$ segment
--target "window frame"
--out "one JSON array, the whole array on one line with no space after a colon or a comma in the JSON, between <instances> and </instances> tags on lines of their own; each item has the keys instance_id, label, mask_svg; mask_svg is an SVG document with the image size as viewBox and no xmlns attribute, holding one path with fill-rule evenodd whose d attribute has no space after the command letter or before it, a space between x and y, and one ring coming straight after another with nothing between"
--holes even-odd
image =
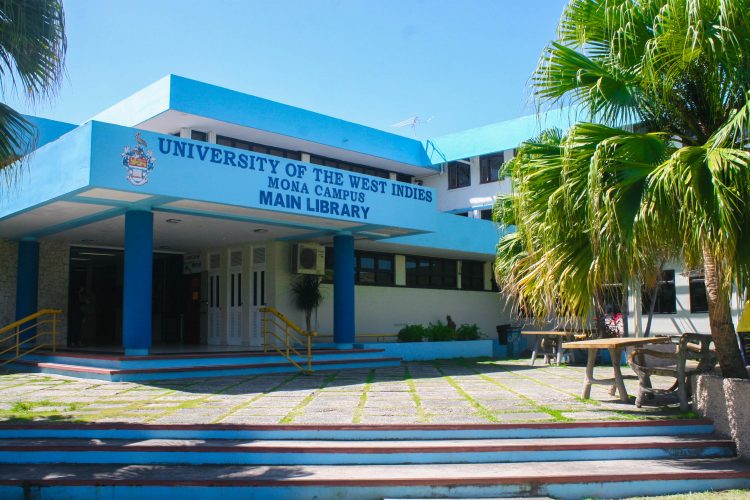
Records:
<instances>
[{"instance_id":1,"label":"window frame","mask_svg":"<svg viewBox=\"0 0 750 500\"><path fill-rule=\"evenodd\" d=\"M677 314L677 299L676 294L675 271L672 269L662 271L657 284L658 289L655 299L654 314ZM648 314L650 305L649 300L642 300L642 314ZM642 286L642 297L650 297L649 290ZM666 301L670 301L670 303L665 304ZM667 305L673 307L665 307Z\"/></svg>"},{"instance_id":2,"label":"window frame","mask_svg":"<svg viewBox=\"0 0 750 500\"><path fill-rule=\"evenodd\" d=\"M498 182L500 178L499 173L502 168L502 166L505 162L504 157L505 157L504 152L500 152L487 155L480 156L480 184L485 184L493 182ZM496 170L493 171L492 164L492 159L499 158L500 162Z\"/></svg>"},{"instance_id":3,"label":"window frame","mask_svg":"<svg viewBox=\"0 0 750 500\"><path fill-rule=\"evenodd\" d=\"M689 288L690 310L691 314L709 313L707 293L705 285L705 277L703 273L699 275L689 277ZM700 303L696 298L701 288L702 290L704 307L699 307ZM698 283L702 284L702 287L698 285Z\"/></svg>"},{"instance_id":4,"label":"window frame","mask_svg":"<svg viewBox=\"0 0 750 500\"><path fill-rule=\"evenodd\" d=\"M471 163L464 161L453 161L448 163L447 167L448 179L448 190L457 189L471 186ZM464 175L461 175L461 170L465 170ZM463 179L466 183L461 183Z\"/></svg>"}]
</instances>

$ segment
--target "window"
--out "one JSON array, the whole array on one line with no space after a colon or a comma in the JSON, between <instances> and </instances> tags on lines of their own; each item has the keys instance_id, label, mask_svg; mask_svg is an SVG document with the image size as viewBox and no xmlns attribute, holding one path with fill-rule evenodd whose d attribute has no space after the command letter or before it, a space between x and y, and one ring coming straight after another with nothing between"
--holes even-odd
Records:
<instances>
[{"instance_id":1,"label":"window","mask_svg":"<svg viewBox=\"0 0 750 500\"><path fill-rule=\"evenodd\" d=\"M676 313L675 270L663 270L657 285L657 291L655 297L654 314L671 314ZM650 301L653 291L643 287L642 290L642 312L647 315L649 311Z\"/></svg>"},{"instance_id":2,"label":"window","mask_svg":"<svg viewBox=\"0 0 750 500\"><path fill-rule=\"evenodd\" d=\"M299 151L295 151L253 143L225 136L218 136L216 141L218 145L226 146L260 153L295 160L301 160L301 154Z\"/></svg>"},{"instance_id":3,"label":"window","mask_svg":"<svg viewBox=\"0 0 750 500\"><path fill-rule=\"evenodd\" d=\"M623 288L622 284L610 284L608 285L604 285L604 294L605 314L608 315L622 314L623 296Z\"/></svg>"},{"instance_id":4,"label":"window","mask_svg":"<svg viewBox=\"0 0 750 500\"><path fill-rule=\"evenodd\" d=\"M454 189L468 186L471 184L470 167L469 163L462 161L448 162L448 189Z\"/></svg>"},{"instance_id":5,"label":"window","mask_svg":"<svg viewBox=\"0 0 750 500\"><path fill-rule=\"evenodd\" d=\"M362 285L382 285L380 286L394 285L394 260L393 255L367 252L356 252L356 266L355 283Z\"/></svg>"},{"instance_id":6,"label":"window","mask_svg":"<svg viewBox=\"0 0 750 500\"><path fill-rule=\"evenodd\" d=\"M484 220L493 220L492 215L492 209L483 209L485 210L481 210L481 219Z\"/></svg>"},{"instance_id":7,"label":"window","mask_svg":"<svg viewBox=\"0 0 750 500\"><path fill-rule=\"evenodd\" d=\"M205 132L203 132L195 130L191 130L191 139L193 140L206 142L208 138L208 134Z\"/></svg>"},{"instance_id":8,"label":"window","mask_svg":"<svg viewBox=\"0 0 750 500\"><path fill-rule=\"evenodd\" d=\"M689 278L689 285L690 305L691 313L704 313L708 312L708 304L705 283L705 279L703 274Z\"/></svg>"},{"instance_id":9,"label":"window","mask_svg":"<svg viewBox=\"0 0 750 500\"><path fill-rule=\"evenodd\" d=\"M371 285L390 286L395 284L394 261L394 256L390 254L359 251L355 251L355 284L360 285ZM333 283L334 253L333 247L326 247L325 252L325 274L323 278L324 283Z\"/></svg>"},{"instance_id":10,"label":"window","mask_svg":"<svg viewBox=\"0 0 750 500\"><path fill-rule=\"evenodd\" d=\"M457 261L449 259L442 259L426 257L406 256L406 285L410 287L433 288L456 288L457 284Z\"/></svg>"},{"instance_id":11,"label":"window","mask_svg":"<svg viewBox=\"0 0 750 500\"><path fill-rule=\"evenodd\" d=\"M480 261L475 261L463 260L461 268L461 288L465 290L484 290L484 263Z\"/></svg>"},{"instance_id":12,"label":"window","mask_svg":"<svg viewBox=\"0 0 750 500\"><path fill-rule=\"evenodd\" d=\"M480 183L486 183L498 181L499 176L499 172L504 162L504 154L501 152L495 154L483 156L480 159Z\"/></svg>"},{"instance_id":13,"label":"window","mask_svg":"<svg viewBox=\"0 0 750 500\"><path fill-rule=\"evenodd\" d=\"M333 168L383 178L389 179L391 171L355 164L319 156L311 156L310 163L327 166ZM407 178L411 179L411 176L405 176L402 174L397 174L397 180L401 180Z\"/></svg>"}]
</instances>

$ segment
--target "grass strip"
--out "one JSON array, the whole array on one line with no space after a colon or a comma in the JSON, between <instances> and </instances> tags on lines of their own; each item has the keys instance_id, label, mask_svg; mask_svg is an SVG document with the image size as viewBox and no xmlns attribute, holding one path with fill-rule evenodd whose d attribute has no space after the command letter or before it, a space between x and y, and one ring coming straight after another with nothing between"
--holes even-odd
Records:
<instances>
[{"instance_id":1,"label":"grass strip","mask_svg":"<svg viewBox=\"0 0 750 500\"><path fill-rule=\"evenodd\" d=\"M352 422L355 424L360 424L362 420L366 403L371 385L374 381L376 370L372 368L368 373L365 380L362 393L359 401L355 410Z\"/></svg>"},{"instance_id":2,"label":"grass strip","mask_svg":"<svg viewBox=\"0 0 750 500\"><path fill-rule=\"evenodd\" d=\"M499 421L492 411L484 406L473 398L450 376L445 373L439 363L435 362L432 364L441 375L460 395L466 399L469 404L473 407L479 416L493 423L498 423Z\"/></svg>"},{"instance_id":3,"label":"grass strip","mask_svg":"<svg viewBox=\"0 0 750 500\"><path fill-rule=\"evenodd\" d=\"M299 371L288 378L280 382L271 388L233 407L225 414L213 420L211 423L218 423L240 410L245 408L269 394L277 391L301 375ZM257 374L251 378L258 378Z\"/></svg>"},{"instance_id":4,"label":"grass strip","mask_svg":"<svg viewBox=\"0 0 750 500\"><path fill-rule=\"evenodd\" d=\"M323 389L331 383L335 379L339 372L336 371L325 378L318 387L318 388L306 397L285 416L281 419L279 423L284 424L288 424L293 423L294 420L302 414L304 410L312 401L317 395L321 389Z\"/></svg>"},{"instance_id":5,"label":"grass strip","mask_svg":"<svg viewBox=\"0 0 750 500\"><path fill-rule=\"evenodd\" d=\"M418 417L420 422L427 423L431 420L431 415L425 411L418 393L414 382L408 367L408 365L404 365L404 380L406 381L409 388L410 395L411 395L415 405Z\"/></svg>"}]
</instances>

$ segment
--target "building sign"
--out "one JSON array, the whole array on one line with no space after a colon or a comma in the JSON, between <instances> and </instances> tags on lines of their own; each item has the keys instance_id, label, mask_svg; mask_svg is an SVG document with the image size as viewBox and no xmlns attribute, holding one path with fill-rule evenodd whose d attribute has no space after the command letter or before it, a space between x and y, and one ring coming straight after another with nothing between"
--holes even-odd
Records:
<instances>
[{"instance_id":1,"label":"building sign","mask_svg":"<svg viewBox=\"0 0 750 500\"><path fill-rule=\"evenodd\" d=\"M97 186L190 200L204 201L304 215L360 222L369 225L378 225L433 232L436 211L434 191L430 188L244 150L143 131L94 121L92 135L92 184ZM111 168L113 155L121 158L120 164L126 167L127 177L114 177ZM122 149L122 145L132 143L133 133L137 133L136 144ZM160 167L154 170L156 161Z\"/></svg>"},{"instance_id":2,"label":"building sign","mask_svg":"<svg viewBox=\"0 0 750 500\"><path fill-rule=\"evenodd\" d=\"M433 199L433 192L426 188L329 168L321 166L267 156L257 153L243 152L210 144L198 144L188 141L163 137L158 138L158 152L189 160L210 163L223 167L244 170L251 173L261 174L265 181L257 193L257 203L270 208L282 208L311 213L359 219L367 222L371 209L368 195L379 194L395 197L408 198L431 203Z\"/></svg>"}]
</instances>

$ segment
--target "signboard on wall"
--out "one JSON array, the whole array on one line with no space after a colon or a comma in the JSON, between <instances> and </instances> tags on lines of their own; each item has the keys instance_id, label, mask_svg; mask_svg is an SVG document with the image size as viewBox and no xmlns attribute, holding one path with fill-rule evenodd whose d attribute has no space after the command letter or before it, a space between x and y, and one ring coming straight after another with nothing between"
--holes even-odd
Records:
<instances>
[{"instance_id":1,"label":"signboard on wall","mask_svg":"<svg viewBox=\"0 0 750 500\"><path fill-rule=\"evenodd\" d=\"M94 122L92 138L92 182L103 187L187 199L191 199L334 219L356 221L366 225L381 225L407 228L422 231L433 231L435 213L435 192L430 188L244 150L102 123Z\"/></svg>"}]
</instances>

